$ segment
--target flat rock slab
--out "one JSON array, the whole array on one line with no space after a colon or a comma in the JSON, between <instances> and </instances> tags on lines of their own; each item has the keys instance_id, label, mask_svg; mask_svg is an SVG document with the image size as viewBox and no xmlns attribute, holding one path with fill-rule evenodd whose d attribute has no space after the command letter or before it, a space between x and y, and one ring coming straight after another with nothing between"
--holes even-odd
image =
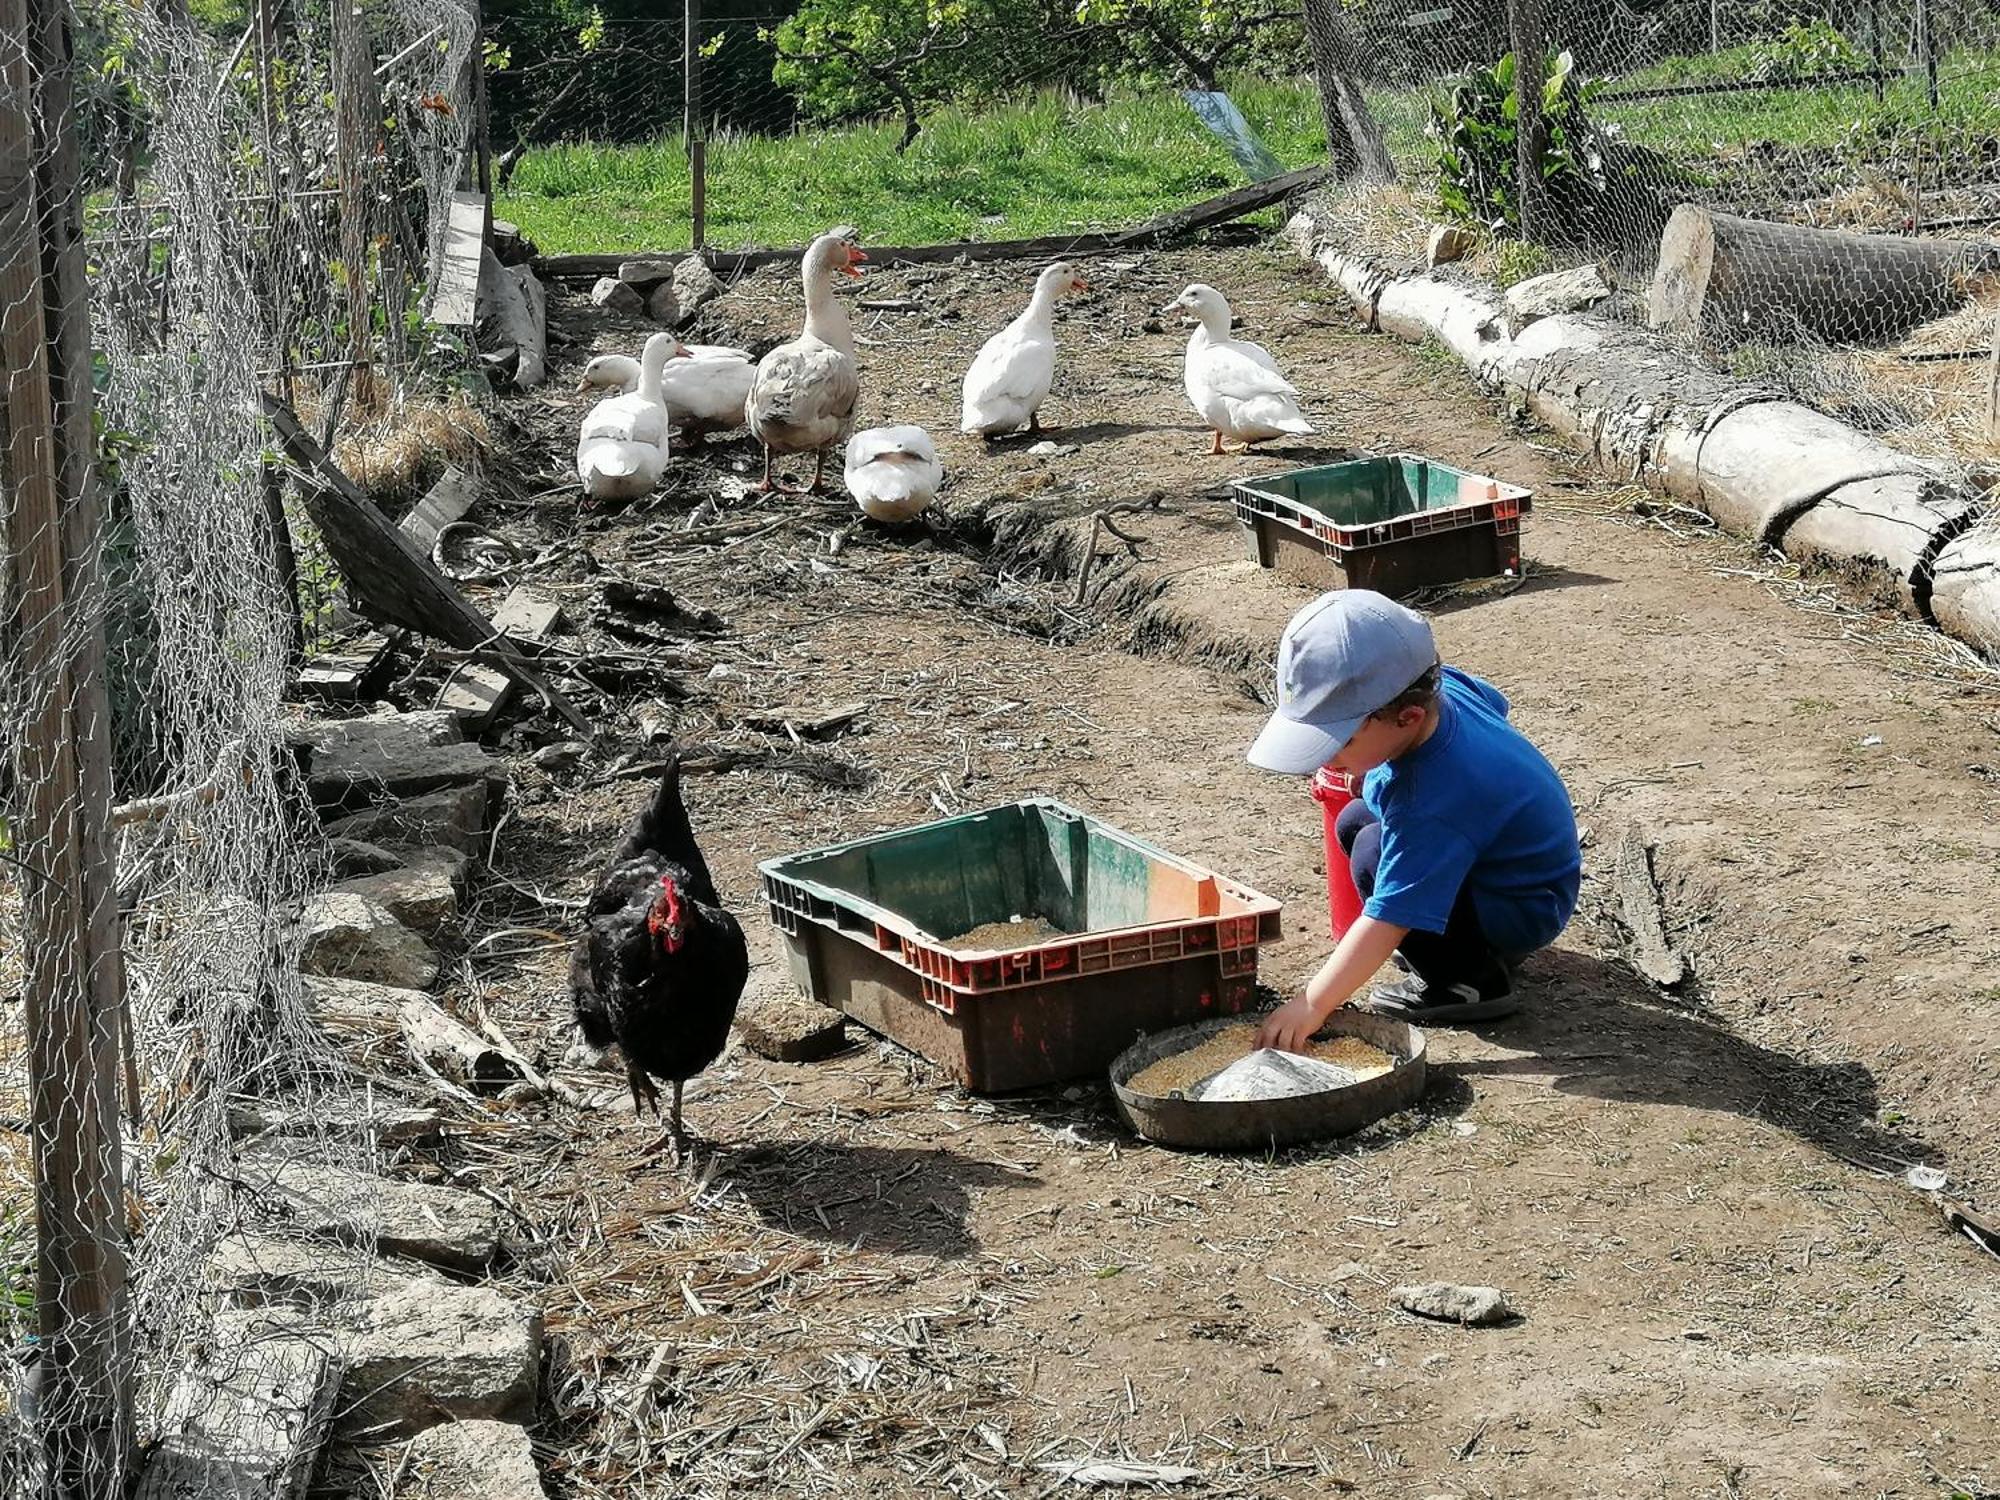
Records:
<instances>
[{"instance_id":1,"label":"flat rock slab","mask_svg":"<svg viewBox=\"0 0 2000 1500\"><path fill-rule=\"evenodd\" d=\"M432 940L457 927L460 912L457 887L450 869L441 863L425 863L345 880L333 890L359 895L385 909L399 922Z\"/></svg>"},{"instance_id":2,"label":"flat rock slab","mask_svg":"<svg viewBox=\"0 0 2000 1500\"><path fill-rule=\"evenodd\" d=\"M313 750L309 787L317 805L349 813L385 797L409 798L475 782L502 780L505 767L480 746L466 742L456 716L446 710L423 713L388 715L341 721L321 721L307 727Z\"/></svg>"},{"instance_id":3,"label":"flat rock slab","mask_svg":"<svg viewBox=\"0 0 2000 1500\"><path fill-rule=\"evenodd\" d=\"M780 991L746 997L734 1022L745 1043L754 1052L769 1059L786 1062L812 1062L840 1051L845 1044L845 1015L804 996Z\"/></svg>"},{"instance_id":4,"label":"flat rock slab","mask_svg":"<svg viewBox=\"0 0 2000 1500\"><path fill-rule=\"evenodd\" d=\"M443 1116L437 1108L401 1105L375 1098L345 1096L319 1100L309 1109L293 1108L262 1100L243 1100L230 1104L229 1119L232 1135L241 1139L264 1136L341 1139L379 1145L419 1144L438 1140L443 1135Z\"/></svg>"},{"instance_id":5,"label":"flat rock slab","mask_svg":"<svg viewBox=\"0 0 2000 1500\"><path fill-rule=\"evenodd\" d=\"M197 1364L185 1370L170 1395L161 1429L164 1435L147 1460L137 1500L214 1500L218 1497L264 1500L299 1500L306 1492L342 1386L339 1359L320 1341L298 1332L270 1332L256 1313L226 1310L215 1319Z\"/></svg>"},{"instance_id":6,"label":"flat rock slab","mask_svg":"<svg viewBox=\"0 0 2000 1500\"><path fill-rule=\"evenodd\" d=\"M463 1286L432 1275L406 1274L370 1264L357 1253L240 1234L222 1242L210 1264L210 1280L230 1307L256 1310L271 1330L324 1329L335 1353L344 1362L336 1421L340 1433L408 1437L445 1421L485 1418L517 1422L533 1419L542 1334L541 1315L484 1286Z\"/></svg>"},{"instance_id":7,"label":"flat rock slab","mask_svg":"<svg viewBox=\"0 0 2000 1500\"><path fill-rule=\"evenodd\" d=\"M480 1195L459 1189L389 1179L301 1159L277 1144L263 1144L245 1151L240 1168L257 1211L269 1221L313 1239L330 1239L400 1255L451 1270L472 1273L488 1268L497 1252L501 1223L498 1208Z\"/></svg>"},{"instance_id":8,"label":"flat rock slab","mask_svg":"<svg viewBox=\"0 0 2000 1500\"><path fill-rule=\"evenodd\" d=\"M441 1424L411 1440L400 1469L402 1476L393 1493L395 1500L547 1500L526 1430L518 1425L484 1420L469 1420Z\"/></svg>"},{"instance_id":9,"label":"flat rock slab","mask_svg":"<svg viewBox=\"0 0 2000 1500\"><path fill-rule=\"evenodd\" d=\"M328 836L377 844L394 852L413 847L440 846L455 849L475 859L483 856L492 795L489 782L476 781L421 796L402 798L344 816L325 824Z\"/></svg>"},{"instance_id":10,"label":"flat rock slab","mask_svg":"<svg viewBox=\"0 0 2000 1500\"><path fill-rule=\"evenodd\" d=\"M525 586L518 586L512 590L492 616L494 626L518 642L543 643L563 624L562 607L559 602L542 595Z\"/></svg>"},{"instance_id":11,"label":"flat rock slab","mask_svg":"<svg viewBox=\"0 0 2000 1500\"><path fill-rule=\"evenodd\" d=\"M1397 1306L1418 1316L1472 1326L1484 1326L1504 1323L1517 1316L1502 1291L1496 1288L1435 1282L1426 1284L1401 1286L1394 1289L1392 1299Z\"/></svg>"},{"instance_id":12,"label":"flat rock slab","mask_svg":"<svg viewBox=\"0 0 2000 1500\"><path fill-rule=\"evenodd\" d=\"M375 902L352 891L323 891L308 901L302 915L301 971L312 975L360 980L415 989L427 988L437 977L438 959L426 941Z\"/></svg>"}]
</instances>

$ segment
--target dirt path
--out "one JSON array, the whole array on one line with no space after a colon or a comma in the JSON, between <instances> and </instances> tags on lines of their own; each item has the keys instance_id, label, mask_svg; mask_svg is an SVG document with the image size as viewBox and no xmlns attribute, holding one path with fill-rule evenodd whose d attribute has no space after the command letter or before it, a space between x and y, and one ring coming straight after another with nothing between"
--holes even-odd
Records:
<instances>
[{"instance_id":1,"label":"dirt path","mask_svg":"<svg viewBox=\"0 0 2000 1500\"><path fill-rule=\"evenodd\" d=\"M982 1101L866 1036L832 1062L785 1067L734 1050L690 1091L689 1119L711 1145L694 1175L647 1163L611 1075L574 1074L605 1106L472 1135L462 1165L519 1193L548 1239L549 1324L563 1342L544 1441L560 1494L1081 1494L1042 1465L1105 1455L1185 1465L1202 1476L1182 1493L1295 1496L1980 1494L1996 1487L1998 1264L1946 1233L1923 1197L1870 1171L1930 1159L1990 1193L2000 1168L1987 1127L2000 1043L1991 903L2000 691L1953 673L1895 629L1819 607L1729 542L1668 535L1498 417L1449 365L1354 329L1309 272L1264 251L1215 250L1086 267L1099 290L1065 319L1054 459L948 441L950 528L911 540L858 531L832 551L846 508L795 501L703 503L717 475L687 464L649 510L575 523L573 498L531 495L537 463L557 479L580 398L518 405L523 497L487 520L549 551L548 579L585 621L606 571L663 583L727 624L687 646L658 712L684 740L796 754L764 721L867 700L855 733L809 750L859 789L749 769L689 783L702 843L766 965L778 949L755 898L757 859L1032 793L1058 796L1285 900L1288 936L1264 956L1267 983L1295 986L1325 951L1317 811L1300 786L1244 765L1278 628L1309 593L1242 562L1218 482L1352 447L1411 448L1534 486L1527 583L1434 602L1446 658L1495 679L1570 782L1589 839L1584 916L1533 966L1529 1011L1481 1033L1435 1033L1430 1098L1362 1139L1267 1160L1189 1158L1133 1142L1095 1086ZM1179 393L1179 336L1144 332L1148 311L1196 277L1220 285L1303 386L1325 438L1246 459L1211 460ZM914 297L926 311L862 317L866 416L954 428L957 370L1021 298L1020 274L965 268L874 277L865 295ZM576 898L642 784L524 774L498 867L517 887ZM1635 820L1655 834L1672 929L1698 965L1690 994L1666 1001L1617 961L1608 877L1620 835ZM561 950L471 965L471 986L513 1034L562 1051ZM1504 1286L1524 1316L1506 1328L1458 1331L1392 1311L1389 1287L1433 1278ZM1074 604L1079 514L1158 491L1137 563L1104 549L1094 605ZM797 292L775 275L733 291L703 330L761 344L789 333ZM557 371L640 337L563 304ZM769 534L677 550L671 532L724 513L780 522ZM521 888L491 886L480 918L493 925L560 923ZM637 743L631 698L610 705L616 738ZM716 452L725 474L748 469L742 444Z\"/></svg>"}]
</instances>

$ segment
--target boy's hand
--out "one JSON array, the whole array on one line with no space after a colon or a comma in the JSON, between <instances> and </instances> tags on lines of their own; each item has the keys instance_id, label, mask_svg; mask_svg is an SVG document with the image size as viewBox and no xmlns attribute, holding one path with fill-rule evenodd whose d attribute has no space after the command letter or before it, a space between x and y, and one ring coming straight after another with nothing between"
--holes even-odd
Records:
<instances>
[{"instance_id":1,"label":"boy's hand","mask_svg":"<svg viewBox=\"0 0 2000 1500\"><path fill-rule=\"evenodd\" d=\"M1257 1045L1295 1053L1303 1053L1309 1041L1324 1022L1327 1012L1323 1012L1301 993L1265 1018L1258 1035Z\"/></svg>"}]
</instances>

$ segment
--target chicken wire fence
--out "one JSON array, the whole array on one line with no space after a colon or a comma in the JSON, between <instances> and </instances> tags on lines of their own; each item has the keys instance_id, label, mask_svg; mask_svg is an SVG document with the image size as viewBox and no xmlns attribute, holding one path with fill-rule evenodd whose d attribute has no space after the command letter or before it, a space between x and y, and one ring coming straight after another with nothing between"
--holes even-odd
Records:
<instances>
[{"instance_id":1,"label":"chicken wire fence","mask_svg":"<svg viewBox=\"0 0 2000 1500\"><path fill-rule=\"evenodd\" d=\"M1591 260L1618 291L1605 311L1658 324L1729 372L1763 381L1918 453L1965 464L2000 456L1990 410L1988 363L2000 293L1983 273L2000 264L1992 250L1968 249L1959 272L1916 277L1892 247L1840 252L1837 302L1815 316L1679 317L1673 277L1657 277L1670 218L1680 204L1781 224L1919 239L1989 242L2000 227L2000 7L1911 0L1796 5L1750 0L1645 7L1599 0L1543 8L1539 182L1522 178L1517 159L1517 7L1442 1L1404 6L1400 32L1339 23L1333 47L1359 80L1395 178L1343 191L1327 223L1354 250L1419 260L1434 221L1474 225L1485 239L1473 263L1503 283ZM1801 277L1797 245L1734 247L1733 273L1775 290Z\"/></svg>"},{"instance_id":2,"label":"chicken wire fence","mask_svg":"<svg viewBox=\"0 0 2000 1500\"><path fill-rule=\"evenodd\" d=\"M196 1418L209 1467L162 1494L264 1492L251 1439L205 1391L281 1387L287 1343L251 1312L221 1307L210 1267L219 1243L287 1208L272 1177L281 1159L365 1169L375 1148L351 1122L372 1084L341 1061L314 1017L299 976L302 905L326 878L318 823L282 717L321 563L304 518L293 511L259 411L262 392L278 394L335 446L436 389L465 358L416 317L437 270L444 206L463 176L476 19L453 0L402 0L366 8L275 0L218 23L173 7L0 0L0 307L8 353L0 537L0 1266L7 1283L0 1360L0 1495L123 1495L144 1449ZM368 1202L354 1199L349 1249L324 1252L330 1269L367 1247Z\"/></svg>"}]
</instances>

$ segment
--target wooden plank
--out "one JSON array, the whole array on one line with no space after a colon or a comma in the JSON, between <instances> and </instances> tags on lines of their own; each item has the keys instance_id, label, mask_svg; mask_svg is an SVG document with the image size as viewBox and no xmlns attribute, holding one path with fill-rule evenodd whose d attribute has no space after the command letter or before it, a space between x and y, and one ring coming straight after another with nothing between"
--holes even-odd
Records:
<instances>
[{"instance_id":1,"label":"wooden plank","mask_svg":"<svg viewBox=\"0 0 2000 1500\"><path fill-rule=\"evenodd\" d=\"M456 192L449 209L438 282L424 314L435 325L466 328L474 324L488 201L483 193Z\"/></svg>"},{"instance_id":2,"label":"wooden plank","mask_svg":"<svg viewBox=\"0 0 2000 1500\"><path fill-rule=\"evenodd\" d=\"M562 623L563 613L561 604L525 586L516 586L507 596L493 616L493 623L512 639L521 643L544 644Z\"/></svg>"},{"instance_id":3,"label":"wooden plank","mask_svg":"<svg viewBox=\"0 0 2000 1500\"><path fill-rule=\"evenodd\" d=\"M1223 223L1274 204L1289 195L1316 185L1328 175L1330 168L1319 164L1243 187L1122 231L1040 236L1034 238L907 246L867 247L872 264L925 264L1082 256L1136 248L1197 229ZM693 252L583 254L541 257L535 264L549 280L578 281L617 275L621 265L641 259L677 263ZM801 260L803 246L778 249L708 253L705 258L718 275L738 275L769 265Z\"/></svg>"},{"instance_id":4,"label":"wooden plank","mask_svg":"<svg viewBox=\"0 0 2000 1500\"><path fill-rule=\"evenodd\" d=\"M442 529L463 517L479 499L480 489L477 481L457 468L449 466L401 523L401 530L425 556L430 554Z\"/></svg>"},{"instance_id":5,"label":"wooden plank","mask_svg":"<svg viewBox=\"0 0 2000 1500\"><path fill-rule=\"evenodd\" d=\"M267 392L262 396L262 407L287 454L304 474L307 508L357 601L365 601L378 617L485 656L532 691L550 708L586 736L594 732L590 722L548 682L528 666L508 639L448 582L364 493L340 470L299 423L295 413Z\"/></svg>"},{"instance_id":6,"label":"wooden plank","mask_svg":"<svg viewBox=\"0 0 2000 1500\"><path fill-rule=\"evenodd\" d=\"M483 665L465 664L455 671L436 705L457 715L468 733L475 736L484 732L510 703L516 683L503 672Z\"/></svg>"},{"instance_id":7,"label":"wooden plank","mask_svg":"<svg viewBox=\"0 0 2000 1500\"><path fill-rule=\"evenodd\" d=\"M386 635L370 632L338 648L307 659L296 675L294 687L296 694L333 702L354 703L370 695L390 660L390 643Z\"/></svg>"}]
</instances>

